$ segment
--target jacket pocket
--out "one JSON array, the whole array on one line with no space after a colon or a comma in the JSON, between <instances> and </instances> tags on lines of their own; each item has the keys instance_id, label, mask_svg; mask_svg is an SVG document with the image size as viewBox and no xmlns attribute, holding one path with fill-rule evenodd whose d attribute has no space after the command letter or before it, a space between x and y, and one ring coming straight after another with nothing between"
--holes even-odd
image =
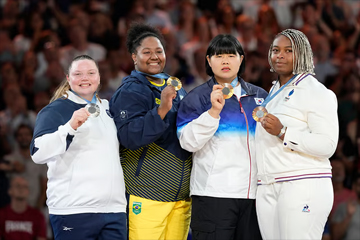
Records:
<instances>
[{"instance_id":1,"label":"jacket pocket","mask_svg":"<svg viewBox=\"0 0 360 240\"><path fill-rule=\"evenodd\" d=\"M144 148L139 160L138 161L138 165L136 171L135 176L139 176L143 162L144 162L144 159L146 155L148 148L149 147L144 147Z\"/></svg>"}]
</instances>

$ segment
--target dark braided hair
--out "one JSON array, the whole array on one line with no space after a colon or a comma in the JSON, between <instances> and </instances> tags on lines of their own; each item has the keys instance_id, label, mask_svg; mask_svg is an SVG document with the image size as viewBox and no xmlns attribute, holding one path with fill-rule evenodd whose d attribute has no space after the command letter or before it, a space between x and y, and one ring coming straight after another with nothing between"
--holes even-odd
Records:
<instances>
[{"instance_id":1,"label":"dark braided hair","mask_svg":"<svg viewBox=\"0 0 360 240\"><path fill-rule=\"evenodd\" d=\"M164 40L161 33L158 29L157 29L149 25L140 23L135 23L130 26L130 27L127 33L127 38L126 43L127 49L129 52L131 54L136 52L137 47L141 45L142 40L148 37L153 37L158 38L165 50L165 48Z\"/></svg>"}]
</instances>

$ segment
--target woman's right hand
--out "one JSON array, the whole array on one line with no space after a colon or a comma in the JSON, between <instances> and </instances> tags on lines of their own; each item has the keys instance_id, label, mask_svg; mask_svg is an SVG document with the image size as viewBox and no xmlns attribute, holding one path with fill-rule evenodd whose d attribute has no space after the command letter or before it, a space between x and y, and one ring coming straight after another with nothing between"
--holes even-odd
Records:
<instances>
[{"instance_id":1,"label":"woman's right hand","mask_svg":"<svg viewBox=\"0 0 360 240\"><path fill-rule=\"evenodd\" d=\"M161 102L159 107L158 108L158 113L162 119L164 119L166 115L170 110L172 107L172 103L173 99L175 99L177 93L174 87L172 86L168 86L164 88L161 93Z\"/></svg>"},{"instance_id":2,"label":"woman's right hand","mask_svg":"<svg viewBox=\"0 0 360 240\"><path fill-rule=\"evenodd\" d=\"M217 119L218 119L222 110L224 105L225 105L225 100L222 91L223 86L219 85L214 85L213 88L213 90L210 97L212 105L211 109L208 111L211 116Z\"/></svg>"},{"instance_id":3,"label":"woman's right hand","mask_svg":"<svg viewBox=\"0 0 360 240\"><path fill-rule=\"evenodd\" d=\"M87 120L90 115L90 114L85 108L81 108L81 109L74 111L74 112L70 120L69 121L70 126L75 130L79 127Z\"/></svg>"}]
</instances>

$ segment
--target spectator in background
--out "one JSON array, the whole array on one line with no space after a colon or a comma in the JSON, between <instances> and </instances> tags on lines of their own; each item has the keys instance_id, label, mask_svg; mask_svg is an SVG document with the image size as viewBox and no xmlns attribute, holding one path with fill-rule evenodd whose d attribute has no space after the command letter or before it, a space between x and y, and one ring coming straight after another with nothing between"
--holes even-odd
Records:
<instances>
[{"instance_id":1,"label":"spectator in background","mask_svg":"<svg viewBox=\"0 0 360 240\"><path fill-rule=\"evenodd\" d=\"M99 44L104 47L108 50L118 46L120 41L120 39L118 35L114 33L113 28L113 26L110 17L105 14L106 13L98 12L94 12L90 17L89 33L88 40L91 42Z\"/></svg>"},{"instance_id":2,"label":"spectator in background","mask_svg":"<svg viewBox=\"0 0 360 240\"><path fill-rule=\"evenodd\" d=\"M31 158L30 153L30 145L32 137L32 128L22 123L15 131L15 137L18 147L9 155L4 156L5 161L6 160L16 169L16 165L20 166L20 171L12 172L11 175L15 174L24 178L28 182L30 191L28 198L28 204L33 207L42 210L45 205L46 197L47 167L44 165L39 165L34 163Z\"/></svg>"},{"instance_id":3,"label":"spectator in background","mask_svg":"<svg viewBox=\"0 0 360 240\"><path fill-rule=\"evenodd\" d=\"M225 4L224 6L220 8L215 12L217 29L217 33L220 34L230 34L237 38L239 38L239 34L237 30L236 31L235 22L236 16L235 12L233 8L230 4Z\"/></svg>"},{"instance_id":4,"label":"spectator in background","mask_svg":"<svg viewBox=\"0 0 360 240\"><path fill-rule=\"evenodd\" d=\"M196 20L196 25L195 32L192 39L181 46L180 47L180 55L185 61L189 69L190 74L194 76L197 75L194 60L194 52L198 49L204 46L207 46L209 42L211 39L210 27L209 26L208 19L205 17L201 17Z\"/></svg>"},{"instance_id":5,"label":"spectator in background","mask_svg":"<svg viewBox=\"0 0 360 240\"><path fill-rule=\"evenodd\" d=\"M321 9L315 8L317 7L310 3L307 3L302 6L301 10L301 14L303 22L303 26L299 29L307 35L309 39L310 43L312 43L314 37L319 34L323 34L327 39L328 41L332 38L333 34L333 32L323 20L321 16Z\"/></svg>"},{"instance_id":6,"label":"spectator in background","mask_svg":"<svg viewBox=\"0 0 360 240\"><path fill-rule=\"evenodd\" d=\"M36 115L33 111L28 109L27 104L26 98L21 93L19 85L16 83L11 83L6 86L4 90L4 94L3 96L5 100L6 108L0 112L0 124L4 131L6 131L8 141L12 149L15 149L16 143L14 138L14 134L17 128L21 124L26 124L33 128L35 125Z\"/></svg>"},{"instance_id":7,"label":"spectator in background","mask_svg":"<svg viewBox=\"0 0 360 240\"><path fill-rule=\"evenodd\" d=\"M316 34L313 38L313 45L312 43L314 56L315 73L317 78L321 83L325 83L326 77L329 76L334 75L338 73L338 69L337 68L334 64L331 58L330 44L328 38L321 34Z\"/></svg>"},{"instance_id":8,"label":"spectator in background","mask_svg":"<svg viewBox=\"0 0 360 240\"><path fill-rule=\"evenodd\" d=\"M35 89L34 90L35 80L35 73L38 65L37 60L37 58L35 52L31 50L30 50L26 52L25 53L21 63L20 68L23 71L20 71L19 84L22 93L25 97L27 99L28 107L29 109L33 109L33 101Z\"/></svg>"},{"instance_id":9,"label":"spectator in background","mask_svg":"<svg viewBox=\"0 0 360 240\"><path fill-rule=\"evenodd\" d=\"M92 42L88 42L87 37L88 31L86 27L82 25L80 21L74 18L74 19L70 20L68 27L68 35L70 40L70 44L61 48L60 51L60 61L63 69L67 69L74 58L79 55L87 55L93 58L97 62L106 58L106 49L101 45Z\"/></svg>"},{"instance_id":10,"label":"spectator in background","mask_svg":"<svg viewBox=\"0 0 360 240\"><path fill-rule=\"evenodd\" d=\"M258 39L273 39L275 35L279 32L280 32L280 27L278 23L276 15L274 9L270 6L269 1L270 0L263 0L260 6L259 7L257 17L257 23L255 28Z\"/></svg>"},{"instance_id":11,"label":"spectator in background","mask_svg":"<svg viewBox=\"0 0 360 240\"><path fill-rule=\"evenodd\" d=\"M21 54L23 54L27 51L29 50L33 50L39 39L42 31L44 27L44 21L40 13L36 11L34 11L29 13L26 17L21 20L24 27L23 32L15 36L14 41L13 39L15 50L15 51Z\"/></svg>"},{"instance_id":12,"label":"spectator in background","mask_svg":"<svg viewBox=\"0 0 360 240\"><path fill-rule=\"evenodd\" d=\"M4 208L0 209L0 239L5 240L46 240L46 225L45 220L43 214L39 210L35 209L28 204L29 188L28 182L24 178L17 176L12 178L10 185L9 192L11 200L10 204Z\"/></svg>"},{"instance_id":13,"label":"spectator in background","mask_svg":"<svg viewBox=\"0 0 360 240\"><path fill-rule=\"evenodd\" d=\"M334 192L334 200L333 207L331 213L332 214L336 211L338 206L342 203L347 202L356 198L356 193L353 191L349 189L344 187L344 183L346 175L345 167L343 162L340 159L335 158L331 160L332 172L332 180ZM331 216L330 214L330 218L331 220Z\"/></svg>"},{"instance_id":14,"label":"spectator in background","mask_svg":"<svg viewBox=\"0 0 360 240\"><path fill-rule=\"evenodd\" d=\"M250 17L244 14L240 14L236 19L236 26L238 33L238 39L244 48L245 51L248 52L257 50L257 45L258 41L256 36L255 33L255 24L254 20Z\"/></svg>"},{"instance_id":15,"label":"spectator in background","mask_svg":"<svg viewBox=\"0 0 360 240\"><path fill-rule=\"evenodd\" d=\"M51 98L49 93L45 91L40 91L42 92L37 92L34 97L34 104L33 102L34 108L34 110L37 114L43 108L50 102L50 98Z\"/></svg>"},{"instance_id":16,"label":"spectator in background","mask_svg":"<svg viewBox=\"0 0 360 240\"><path fill-rule=\"evenodd\" d=\"M129 75L131 71L133 66L133 62L131 61L131 57L126 49L127 48L122 46L120 49L113 49L109 50L107 56L107 60L110 65L111 76L110 77L109 84L110 88L116 91L117 88L121 85L122 81L123 78Z\"/></svg>"},{"instance_id":17,"label":"spectator in background","mask_svg":"<svg viewBox=\"0 0 360 240\"><path fill-rule=\"evenodd\" d=\"M41 36L35 50L37 54L37 68L34 74L34 92L43 91L53 91L63 79L65 77L64 70L61 64L60 53L60 41L57 32L49 30L41 32Z\"/></svg>"},{"instance_id":18,"label":"spectator in background","mask_svg":"<svg viewBox=\"0 0 360 240\"><path fill-rule=\"evenodd\" d=\"M98 92L99 97L103 99L107 99L109 102L114 92L115 94L115 90L111 88L109 84L111 80L111 70L109 61L105 60L103 60L98 63L99 69L99 73L101 77L101 87L99 91Z\"/></svg>"},{"instance_id":19,"label":"spectator in background","mask_svg":"<svg viewBox=\"0 0 360 240\"><path fill-rule=\"evenodd\" d=\"M1 41L0 48L0 64L4 62L13 62L17 64L18 63L21 61L21 54L19 54L16 52L14 44L11 39L9 35L8 31L5 30L0 28L0 43Z\"/></svg>"},{"instance_id":20,"label":"spectator in background","mask_svg":"<svg viewBox=\"0 0 360 240\"><path fill-rule=\"evenodd\" d=\"M332 240L352 240L359 239L360 235L360 179L360 175L357 175L352 186L353 190L356 194L356 198L345 202L339 205L333 214L333 217L331 223Z\"/></svg>"},{"instance_id":21,"label":"spectator in background","mask_svg":"<svg viewBox=\"0 0 360 240\"><path fill-rule=\"evenodd\" d=\"M20 4L19 0L7 0L3 6L2 11L2 13L0 21L0 29L4 30L9 33L9 39L13 39L18 33L18 28L17 26L18 22L18 18L20 14ZM1 45L5 44L4 43L3 41L0 41L2 43Z\"/></svg>"},{"instance_id":22,"label":"spectator in background","mask_svg":"<svg viewBox=\"0 0 360 240\"><path fill-rule=\"evenodd\" d=\"M145 18L145 22L150 25L156 27L160 29L164 29L162 28L168 29L172 31L174 30L173 24L172 23L170 17L166 11L161 10L156 7L156 1L158 0L142 0L142 3L144 7Z\"/></svg>"},{"instance_id":23,"label":"spectator in background","mask_svg":"<svg viewBox=\"0 0 360 240\"><path fill-rule=\"evenodd\" d=\"M179 46L181 46L192 39L194 35L196 30L195 28L196 26L196 20L197 18L196 9L194 5L191 1L187 0L183 1L181 1L179 7L178 11L179 18L178 23L176 26L176 30L175 32L177 41L178 41Z\"/></svg>"},{"instance_id":24,"label":"spectator in background","mask_svg":"<svg viewBox=\"0 0 360 240\"><path fill-rule=\"evenodd\" d=\"M15 63L8 61L10 62L5 62L1 65L0 72L1 88L4 93L4 88L7 87L8 84L16 84L20 81L19 80L18 68L17 68Z\"/></svg>"}]
</instances>

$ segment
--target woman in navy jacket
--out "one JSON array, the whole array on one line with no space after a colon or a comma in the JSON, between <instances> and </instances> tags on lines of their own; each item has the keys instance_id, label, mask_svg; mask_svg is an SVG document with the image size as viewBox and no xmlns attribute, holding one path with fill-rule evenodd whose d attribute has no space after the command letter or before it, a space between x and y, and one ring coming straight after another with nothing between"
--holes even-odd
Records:
<instances>
[{"instance_id":1,"label":"woman in navy jacket","mask_svg":"<svg viewBox=\"0 0 360 240\"><path fill-rule=\"evenodd\" d=\"M174 86L167 86L165 81L169 76L163 72L166 58L161 34L155 29L149 26L137 23L130 28L127 38L127 46L135 65L135 70L123 82L110 101L110 110L115 122L118 132L118 138L121 144L121 159L123 167L127 192L129 196L129 239L186 239L189 227L190 213L189 187L191 163L191 154L181 148L176 135L176 119L179 103L186 93L182 88L176 92Z\"/></svg>"}]
</instances>

